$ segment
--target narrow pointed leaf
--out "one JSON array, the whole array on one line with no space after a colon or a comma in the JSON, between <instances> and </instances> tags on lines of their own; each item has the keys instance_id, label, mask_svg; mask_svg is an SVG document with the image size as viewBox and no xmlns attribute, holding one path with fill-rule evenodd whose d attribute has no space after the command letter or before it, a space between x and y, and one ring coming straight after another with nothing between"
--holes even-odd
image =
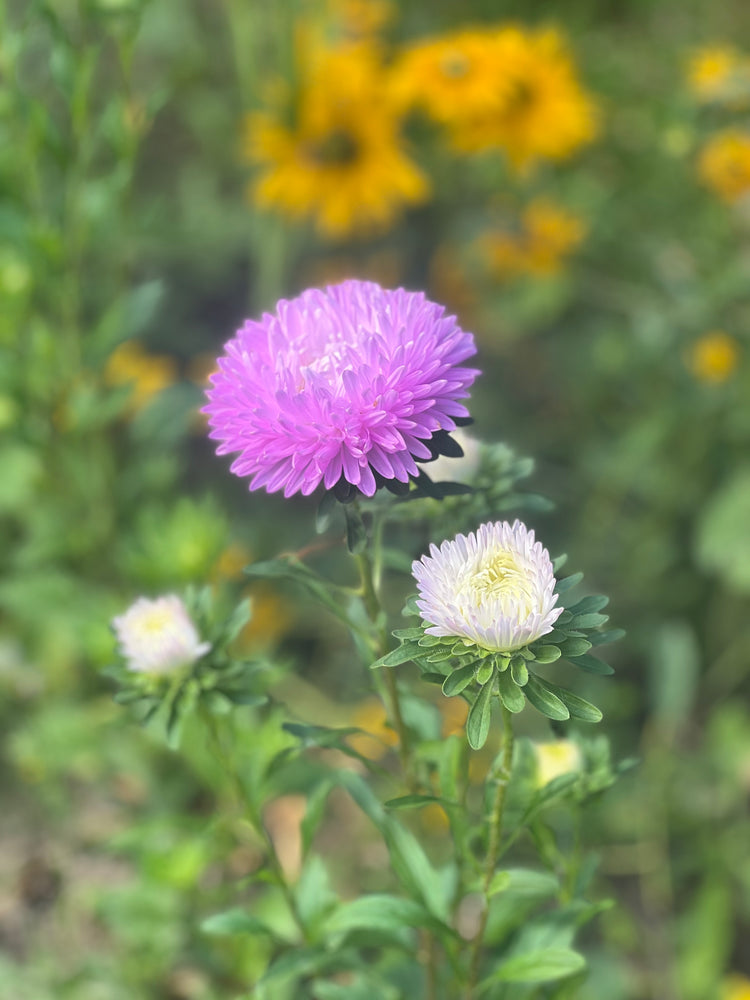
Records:
<instances>
[{"instance_id":1,"label":"narrow pointed leaf","mask_svg":"<svg viewBox=\"0 0 750 1000\"><path fill-rule=\"evenodd\" d=\"M491 718L491 708L492 684L481 687L480 692L470 710L467 718L466 727L467 738L470 746L476 750L484 746L488 736Z\"/></svg>"},{"instance_id":2,"label":"narrow pointed leaf","mask_svg":"<svg viewBox=\"0 0 750 1000\"><path fill-rule=\"evenodd\" d=\"M460 694L474 679L474 664L468 664L454 670L447 676L443 682L442 687L443 694L450 697Z\"/></svg>"},{"instance_id":3,"label":"narrow pointed leaf","mask_svg":"<svg viewBox=\"0 0 750 1000\"><path fill-rule=\"evenodd\" d=\"M614 670L611 666L595 656L586 653L580 656L574 657L570 657L570 662L589 673L605 676L613 674Z\"/></svg>"}]
</instances>

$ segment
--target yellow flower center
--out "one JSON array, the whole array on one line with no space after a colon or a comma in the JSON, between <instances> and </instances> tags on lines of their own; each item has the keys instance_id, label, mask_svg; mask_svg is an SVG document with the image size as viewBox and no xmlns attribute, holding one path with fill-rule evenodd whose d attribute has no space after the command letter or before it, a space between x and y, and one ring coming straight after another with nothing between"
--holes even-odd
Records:
<instances>
[{"instance_id":1,"label":"yellow flower center","mask_svg":"<svg viewBox=\"0 0 750 1000\"><path fill-rule=\"evenodd\" d=\"M530 614L533 606L533 596L529 584L529 575L513 553L500 551L491 554L487 560L480 566L469 582L469 588L476 598L502 602L507 599L515 600L524 614Z\"/></svg>"},{"instance_id":2,"label":"yellow flower center","mask_svg":"<svg viewBox=\"0 0 750 1000\"><path fill-rule=\"evenodd\" d=\"M163 632L170 624L173 618L171 611L163 609L154 609L143 616L141 620L137 622L137 629L143 636L148 637Z\"/></svg>"}]
</instances>

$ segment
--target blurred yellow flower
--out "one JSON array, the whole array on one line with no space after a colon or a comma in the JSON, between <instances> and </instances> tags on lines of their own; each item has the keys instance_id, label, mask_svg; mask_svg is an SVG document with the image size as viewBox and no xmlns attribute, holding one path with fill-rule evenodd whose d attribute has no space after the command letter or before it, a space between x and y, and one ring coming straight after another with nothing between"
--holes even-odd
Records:
<instances>
[{"instance_id":1,"label":"blurred yellow flower","mask_svg":"<svg viewBox=\"0 0 750 1000\"><path fill-rule=\"evenodd\" d=\"M539 198L532 201L522 212L520 231L487 234L479 240L480 249L492 272L499 277L514 277L520 275L547 275L559 272L564 261L583 240L587 231L586 225L580 217L547 199Z\"/></svg>"},{"instance_id":2,"label":"blurred yellow flower","mask_svg":"<svg viewBox=\"0 0 750 1000\"><path fill-rule=\"evenodd\" d=\"M302 87L291 107L278 106L248 115L245 148L247 158L260 169L250 188L250 196L260 207L279 211L294 221L312 217L322 235L337 238L389 229L405 207L425 200L430 192L427 178L405 153L400 135L401 118L390 101L382 99L387 89L387 75L375 45L366 43L320 50L302 67Z\"/></svg>"},{"instance_id":3,"label":"blurred yellow flower","mask_svg":"<svg viewBox=\"0 0 750 1000\"><path fill-rule=\"evenodd\" d=\"M361 729L362 733L354 734L348 737L348 743L355 751L370 760L379 760L393 747L398 744L398 738L395 732L387 723L387 714L381 701L376 698L367 698L355 707L350 724Z\"/></svg>"},{"instance_id":4,"label":"blurred yellow flower","mask_svg":"<svg viewBox=\"0 0 750 1000\"><path fill-rule=\"evenodd\" d=\"M737 129L729 129L715 135L704 147L700 155L698 167L702 180L724 200L731 203L737 201L750 193L750 133Z\"/></svg>"},{"instance_id":5,"label":"blurred yellow flower","mask_svg":"<svg viewBox=\"0 0 750 1000\"><path fill-rule=\"evenodd\" d=\"M244 546L236 542L231 544L222 551L213 568L211 574L213 580L242 580L244 567L252 561L252 553Z\"/></svg>"},{"instance_id":6,"label":"blurred yellow flower","mask_svg":"<svg viewBox=\"0 0 750 1000\"><path fill-rule=\"evenodd\" d=\"M438 803L431 803L420 809L420 821L423 828L428 832L434 834L447 832L450 828L450 823L447 815L443 807Z\"/></svg>"},{"instance_id":7,"label":"blurred yellow flower","mask_svg":"<svg viewBox=\"0 0 750 1000\"><path fill-rule=\"evenodd\" d=\"M688 357L689 366L695 377L704 382L717 384L725 381L734 373L739 361L739 346L736 340L722 330L714 330L706 333L693 344Z\"/></svg>"},{"instance_id":8,"label":"blurred yellow flower","mask_svg":"<svg viewBox=\"0 0 750 1000\"><path fill-rule=\"evenodd\" d=\"M582 766L582 758L580 749L577 744L569 740L560 740L551 742L537 743L533 744L536 759L538 787L542 787L556 778L568 773L580 771Z\"/></svg>"},{"instance_id":9,"label":"blurred yellow flower","mask_svg":"<svg viewBox=\"0 0 750 1000\"><path fill-rule=\"evenodd\" d=\"M294 617L291 609L278 594L261 586L254 586L247 595L251 600L251 618L240 634L240 644L254 649L267 647L277 641L288 629Z\"/></svg>"},{"instance_id":10,"label":"blurred yellow flower","mask_svg":"<svg viewBox=\"0 0 750 1000\"><path fill-rule=\"evenodd\" d=\"M715 45L703 48L695 52L689 61L687 74L689 87L695 97L701 102L721 102L737 108L746 104L750 98L750 61L739 53L734 47L725 45Z\"/></svg>"},{"instance_id":11,"label":"blurred yellow flower","mask_svg":"<svg viewBox=\"0 0 750 1000\"><path fill-rule=\"evenodd\" d=\"M513 24L492 30L470 29L418 43L405 54L395 70L394 92L401 101L422 107L432 118L447 127L454 147L460 152L473 153L498 148L504 151L515 168L524 169L539 159L563 160L597 135L597 114L595 105L578 80L576 69L563 37L555 29L527 30Z\"/></svg>"},{"instance_id":12,"label":"blurred yellow flower","mask_svg":"<svg viewBox=\"0 0 750 1000\"><path fill-rule=\"evenodd\" d=\"M744 976L739 974L732 974L724 979L722 983L720 996L722 1000L750 1000L750 980Z\"/></svg>"},{"instance_id":13,"label":"blurred yellow flower","mask_svg":"<svg viewBox=\"0 0 750 1000\"><path fill-rule=\"evenodd\" d=\"M174 383L176 378L176 367L173 359L167 356L151 354L145 350L140 342L133 340L121 343L108 359L104 371L105 382L112 386L131 385L131 406L134 411L138 411L147 405L151 399L165 388Z\"/></svg>"},{"instance_id":14,"label":"blurred yellow flower","mask_svg":"<svg viewBox=\"0 0 750 1000\"><path fill-rule=\"evenodd\" d=\"M462 697L442 698L440 702L440 707L442 719L442 736L447 737L453 735L463 735L465 724L468 714L468 704Z\"/></svg>"}]
</instances>

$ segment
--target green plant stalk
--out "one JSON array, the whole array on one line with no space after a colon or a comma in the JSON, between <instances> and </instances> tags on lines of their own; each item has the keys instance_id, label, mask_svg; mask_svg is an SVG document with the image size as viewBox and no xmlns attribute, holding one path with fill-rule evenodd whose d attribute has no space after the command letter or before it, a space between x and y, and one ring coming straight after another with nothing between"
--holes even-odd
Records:
<instances>
[{"instance_id":1,"label":"green plant stalk","mask_svg":"<svg viewBox=\"0 0 750 1000\"><path fill-rule=\"evenodd\" d=\"M373 565L369 552L365 551L354 556L359 572L361 587L361 594L367 614L376 629L375 657L379 658L388 652L389 638L387 630L382 623L383 614L381 605L374 581ZM394 668L383 667L382 672L387 692L391 719L399 741L399 754L403 773L410 791L415 791L417 784L413 771L409 738L403 719Z\"/></svg>"},{"instance_id":2,"label":"green plant stalk","mask_svg":"<svg viewBox=\"0 0 750 1000\"><path fill-rule=\"evenodd\" d=\"M514 740L512 725L512 715L501 702L503 726L501 769L498 777L490 820L488 848L485 861L482 885L483 905L479 926L471 944L469 974L465 994L465 1000L473 1000L479 976L482 946L488 918L489 908L488 892L500 854L504 810L507 789L510 781Z\"/></svg>"},{"instance_id":3,"label":"green plant stalk","mask_svg":"<svg viewBox=\"0 0 750 1000\"><path fill-rule=\"evenodd\" d=\"M223 744L214 717L208 712L202 712L202 716L210 738L210 744L217 761L230 781L237 799L244 809L251 826L263 843L269 862L273 880L283 895L293 919L299 930L303 940L307 942L309 938L307 928L301 915L293 891L286 878L272 839L264 824L260 808L242 780Z\"/></svg>"}]
</instances>

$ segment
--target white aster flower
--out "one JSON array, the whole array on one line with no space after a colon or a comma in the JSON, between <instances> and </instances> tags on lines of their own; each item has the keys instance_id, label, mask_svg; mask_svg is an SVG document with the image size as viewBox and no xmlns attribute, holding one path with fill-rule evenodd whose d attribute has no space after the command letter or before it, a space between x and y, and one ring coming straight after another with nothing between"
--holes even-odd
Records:
<instances>
[{"instance_id":1,"label":"white aster flower","mask_svg":"<svg viewBox=\"0 0 750 1000\"><path fill-rule=\"evenodd\" d=\"M487 523L468 535L458 534L454 540L430 545L430 555L412 563L412 572L417 581L419 592L417 603L429 634L448 637L455 636L489 651L508 652L522 647L550 632L563 609L554 607L557 601L553 568L548 552L522 522L516 520L512 525L508 522Z\"/></svg>"},{"instance_id":2,"label":"white aster flower","mask_svg":"<svg viewBox=\"0 0 750 1000\"><path fill-rule=\"evenodd\" d=\"M435 460L424 464L424 470L433 482L449 481L470 484L479 469L481 457L481 445L479 441L468 434L463 429L459 428L451 432L451 436L460 446L464 453L462 457L454 457L441 455Z\"/></svg>"},{"instance_id":3,"label":"white aster flower","mask_svg":"<svg viewBox=\"0 0 750 1000\"><path fill-rule=\"evenodd\" d=\"M583 763L580 749L577 744L570 740L559 740L551 742L534 743L533 747L536 759L537 771L537 787L542 787L558 777L570 773L580 771Z\"/></svg>"},{"instance_id":4,"label":"white aster flower","mask_svg":"<svg viewBox=\"0 0 750 1000\"><path fill-rule=\"evenodd\" d=\"M179 667L189 665L210 650L211 643L202 642L182 600L177 595L167 595L152 600L142 597L138 598L124 614L113 619L112 625L119 643L120 652L127 661L127 667L133 671L157 674L166 674Z\"/></svg>"}]
</instances>

